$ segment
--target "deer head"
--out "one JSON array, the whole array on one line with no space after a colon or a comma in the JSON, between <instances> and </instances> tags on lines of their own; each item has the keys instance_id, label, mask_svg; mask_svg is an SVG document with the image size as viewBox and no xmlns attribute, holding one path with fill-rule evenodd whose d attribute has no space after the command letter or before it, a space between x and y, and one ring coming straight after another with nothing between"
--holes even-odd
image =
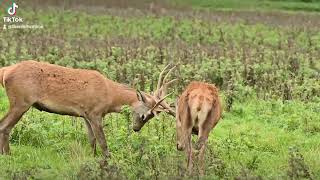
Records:
<instances>
[{"instance_id":1,"label":"deer head","mask_svg":"<svg viewBox=\"0 0 320 180\"><path fill-rule=\"evenodd\" d=\"M157 85L157 89L150 95L147 94L139 91L137 91L137 97L139 101L138 104L133 107L133 130L136 131L140 131L143 126L151 119L158 114L162 112L165 112L175 117L175 112L165 100L171 93L167 95L168 86L173 83L177 79L174 79L170 81L167 80L169 75L176 67L176 65L170 68L171 65L169 63L162 71L159 76L159 79Z\"/></svg>"}]
</instances>

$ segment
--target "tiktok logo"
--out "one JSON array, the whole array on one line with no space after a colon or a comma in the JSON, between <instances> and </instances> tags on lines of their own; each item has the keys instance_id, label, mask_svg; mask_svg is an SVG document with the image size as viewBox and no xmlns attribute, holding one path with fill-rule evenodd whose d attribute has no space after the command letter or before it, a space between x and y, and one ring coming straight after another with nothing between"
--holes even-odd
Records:
<instances>
[{"instance_id":1,"label":"tiktok logo","mask_svg":"<svg viewBox=\"0 0 320 180\"><path fill-rule=\"evenodd\" d=\"M13 1L15 0L9 0L13 2L11 3L10 4L7 10L8 15L2 17L3 19L3 25L2 30L19 29L36 29L43 28L43 25L34 24L32 25L27 24L23 24L24 22L23 18L16 15L18 7L18 4L14 2ZM0 6L2 2L6 0L0 0ZM0 27L1 29L1 25ZM21 7L21 4L20 5Z\"/></svg>"},{"instance_id":2,"label":"tiktok logo","mask_svg":"<svg viewBox=\"0 0 320 180\"><path fill-rule=\"evenodd\" d=\"M9 7L7 11L9 15L14 16L16 14L16 10L18 7L18 5L14 2L13 1L12 6Z\"/></svg>"}]
</instances>

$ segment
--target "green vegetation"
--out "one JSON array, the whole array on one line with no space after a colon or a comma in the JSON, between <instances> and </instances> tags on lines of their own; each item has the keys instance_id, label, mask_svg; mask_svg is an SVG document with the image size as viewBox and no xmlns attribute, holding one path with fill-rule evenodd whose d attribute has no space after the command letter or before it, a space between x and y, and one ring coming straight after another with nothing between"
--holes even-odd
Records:
<instances>
[{"instance_id":1,"label":"green vegetation","mask_svg":"<svg viewBox=\"0 0 320 180\"><path fill-rule=\"evenodd\" d=\"M320 12L320 1L316 0L240 0L242 1L236 0L175 0L176 5L185 6L190 6L196 8L204 9L219 10L266 10L268 11L273 10L296 11L311 11Z\"/></svg>"},{"instance_id":2,"label":"green vegetation","mask_svg":"<svg viewBox=\"0 0 320 180\"><path fill-rule=\"evenodd\" d=\"M165 12L161 15L137 10L127 10L111 9L101 11L88 8L85 12L42 8L18 11L28 24L43 24L45 29L29 30L31 29L8 30L0 32L0 65L5 66L27 59L35 59L70 67L92 69L98 70L109 78L148 92L153 90L161 68L170 62L180 65L174 76L180 79L171 89L174 93L169 101L173 102L175 98L192 79L215 83L220 89L225 108L223 118L210 135L206 159L206 176L202 179L304 179L320 179L320 62L320 46L319 15L289 14L277 13L273 16L254 12L249 16L240 12L209 13ZM104 120L104 128L112 156L108 165L101 161L101 156L93 157L87 138L84 123L82 119L50 114L31 109L16 126L11 135L12 156L0 156L0 179L94 179L117 178L139 179L198 178L186 176L184 153L175 150L175 122L173 118L164 114L152 120L138 134L131 130L131 115L128 108L124 108L122 114L109 114ZM8 106L5 92L0 90L0 115L4 115Z\"/></svg>"},{"instance_id":3,"label":"green vegetation","mask_svg":"<svg viewBox=\"0 0 320 180\"><path fill-rule=\"evenodd\" d=\"M121 115L110 115L105 120L105 131L108 136L108 142L112 155L109 166L101 165L100 157L94 158L86 138L85 127L80 119L73 120L68 117L46 114L33 110L28 112L14 130L11 141L12 145L12 155L0 157L1 166L0 172L4 177L9 179L13 177L20 179L27 177L37 179L70 179L85 178L97 179L104 177L124 176L134 179L140 178L145 179L158 177L163 178L182 177L186 176L184 164L185 159L184 154L176 151L174 133L174 120L162 115L149 123L141 133L134 133L131 129L125 112ZM318 165L320 160L319 151L320 126L318 112L320 103L300 103L295 101L284 104L278 101L264 101L252 100L245 103L234 103L233 111L225 114L224 118L210 136L206 166L208 178L230 178L235 177L244 178L250 176L266 178L286 178L296 176L302 177L307 175L298 169L306 170L315 178L320 176L320 170ZM305 159L292 157L291 153L301 153ZM291 161L298 161L298 163L291 163Z\"/></svg>"}]
</instances>

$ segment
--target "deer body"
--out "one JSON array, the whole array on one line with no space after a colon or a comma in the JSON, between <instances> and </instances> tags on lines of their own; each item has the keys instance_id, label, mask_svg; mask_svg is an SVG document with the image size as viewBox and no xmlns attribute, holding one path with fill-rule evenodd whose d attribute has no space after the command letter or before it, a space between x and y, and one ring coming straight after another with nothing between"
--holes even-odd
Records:
<instances>
[{"instance_id":1,"label":"deer body","mask_svg":"<svg viewBox=\"0 0 320 180\"><path fill-rule=\"evenodd\" d=\"M33 61L25 61L9 67L5 67L2 73L2 84L8 93L8 95L12 94L16 97L20 97L26 104L30 104L38 109L58 114L82 117L86 117L89 112L98 112L102 115L106 114L106 113L118 111L120 107L124 104L130 105L138 100L135 91L129 89L122 85L107 79L99 73L91 70L73 69L45 63L41 63ZM13 97L8 97L14 101ZM115 89L120 91L112 91ZM125 95L126 99L123 98Z\"/></svg>"},{"instance_id":2,"label":"deer body","mask_svg":"<svg viewBox=\"0 0 320 180\"><path fill-rule=\"evenodd\" d=\"M191 137L192 133L198 135L198 140L195 148L200 151L199 156L200 170L200 174L204 174L204 154L209 134L211 130L215 127L219 120L221 115L221 105L219 97L217 88L213 85L201 82L191 82L179 98L176 110L177 150L185 150L188 157L187 165L190 174L192 170L192 148Z\"/></svg>"},{"instance_id":3,"label":"deer body","mask_svg":"<svg viewBox=\"0 0 320 180\"><path fill-rule=\"evenodd\" d=\"M0 154L9 153L9 133L22 116L30 107L34 107L42 111L64 115L84 117L88 131L89 141L96 155L96 139L97 139L105 157L109 156L108 150L102 124L102 119L107 113L120 111L123 105L130 105L134 112L134 117L137 122L141 122L141 117L145 117L145 113L149 113L148 117L150 120L153 116L153 112L148 112L156 103L156 99L150 95L143 93L137 91L124 85L117 83L106 78L98 72L93 70L73 69L51 64L32 61L24 61L20 63L0 69L0 82L5 89L8 97L10 106L7 114L2 119L0 123Z\"/></svg>"}]
</instances>

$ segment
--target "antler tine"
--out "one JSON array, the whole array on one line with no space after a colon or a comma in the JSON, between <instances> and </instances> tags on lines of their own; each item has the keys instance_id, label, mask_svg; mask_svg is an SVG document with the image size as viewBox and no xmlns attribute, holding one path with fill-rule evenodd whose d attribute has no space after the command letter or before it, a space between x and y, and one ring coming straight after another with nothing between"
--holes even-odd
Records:
<instances>
[{"instance_id":1,"label":"antler tine","mask_svg":"<svg viewBox=\"0 0 320 180\"><path fill-rule=\"evenodd\" d=\"M169 70L166 74L162 80L162 82L160 86L158 87L157 92L155 95L159 98L166 94L166 92L168 85L172 83L170 80L170 83L166 82L169 75L176 67L176 65L175 65L171 68ZM167 66L166 69L168 69L167 67L169 66Z\"/></svg>"},{"instance_id":2,"label":"antler tine","mask_svg":"<svg viewBox=\"0 0 320 180\"><path fill-rule=\"evenodd\" d=\"M154 92L156 92L160 89L163 82L163 78L162 77L165 72L170 66L172 64L168 64L161 72L159 76L157 87L156 91Z\"/></svg>"},{"instance_id":3,"label":"antler tine","mask_svg":"<svg viewBox=\"0 0 320 180\"><path fill-rule=\"evenodd\" d=\"M176 79L174 79L170 81L165 83L164 84L159 90L159 95L161 98L161 95L165 95L167 91L169 85L178 80Z\"/></svg>"},{"instance_id":4,"label":"antler tine","mask_svg":"<svg viewBox=\"0 0 320 180\"><path fill-rule=\"evenodd\" d=\"M166 102L162 101L164 102L161 102L161 106L162 106L166 109L169 114L175 117L176 113L170 106L170 104L169 106Z\"/></svg>"},{"instance_id":5,"label":"antler tine","mask_svg":"<svg viewBox=\"0 0 320 180\"><path fill-rule=\"evenodd\" d=\"M168 78L169 74L178 66L174 65L167 73L163 79L164 84L165 83L167 78Z\"/></svg>"},{"instance_id":6,"label":"antler tine","mask_svg":"<svg viewBox=\"0 0 320 180\"><path fill-rule=\"evenodd\" d=\"M156 101L156 104L149 110L152 111L164 101L168 96L172 94L171 92L169 95L168 93L165 97L161 98L157 103Z\"/></svg>"}]
</instances>

